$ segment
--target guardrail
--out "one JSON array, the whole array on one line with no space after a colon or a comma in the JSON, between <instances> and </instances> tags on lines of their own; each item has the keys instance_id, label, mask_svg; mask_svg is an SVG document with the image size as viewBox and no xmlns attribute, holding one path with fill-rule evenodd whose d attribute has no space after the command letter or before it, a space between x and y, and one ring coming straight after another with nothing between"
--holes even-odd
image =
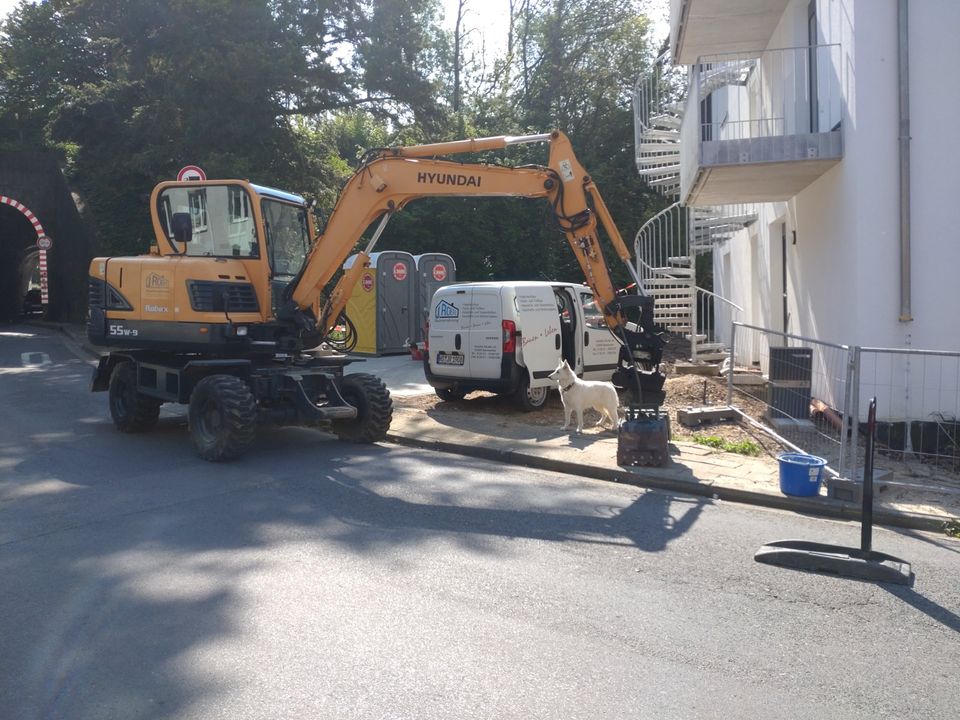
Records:
<instances>
[{"instance_id":1,"label":"guardrail","mask_svg":"<svg viewBox=\"0 0 960 720\"><path fill-rule=\"evenodd\" d=\"M828 44L739 53L731 53L702 56L693 68L690 96L696 98L696 108L700 141L729 140L829 132L840 125L842 106L841 78L843 70L840 44Z\"/></svg>"},{"instance_id":2,"label":"guardrail","mask_svg":"<svg viewBox=\"0 0 960 720\"><path fill-rule=\"evenodd\" d=\"M960 352L850 346L828 343L734 321L731 333L732 370L728 375L728 403L799 449L825 458L835 475L859 479L865 459L865 443L861 431L869 398L878 398L878 471L890 471L899 482L918 484L933 482L960 487Z\"/></svg>"}]
</instances>

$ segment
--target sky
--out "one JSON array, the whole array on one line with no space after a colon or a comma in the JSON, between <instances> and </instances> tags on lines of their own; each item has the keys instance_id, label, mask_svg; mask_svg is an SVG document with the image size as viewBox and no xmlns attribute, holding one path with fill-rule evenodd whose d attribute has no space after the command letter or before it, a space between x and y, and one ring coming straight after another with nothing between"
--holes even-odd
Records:
<instances>
[{"instance_id":1,"label":"sky","mask_svg":"<svg viewBox=\"0 0 960 720\"><path fill-rule=\"evenodd\" d=\"M466 27L474 29L485 40L485 47L488 57L495 56L505 48L508 24L509 4L508 0L467 0ZM653 23L654 47L665 37L669 30L669 0L645 0L642 4L652 16ZM440 0L444 15L443 26L451 31L454 27L459 0Z\"/></svg>"}]
</instances>

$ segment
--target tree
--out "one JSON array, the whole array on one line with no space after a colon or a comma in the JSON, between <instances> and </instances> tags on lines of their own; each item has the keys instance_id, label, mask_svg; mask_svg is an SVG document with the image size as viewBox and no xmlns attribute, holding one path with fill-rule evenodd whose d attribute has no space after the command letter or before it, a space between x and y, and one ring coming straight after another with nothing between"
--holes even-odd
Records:
<instances>
[{"instance_id":1,"label":"tree","mask_svg":"<svg viewBox=\"0 0 960 720\"><path fill-rule=\"evenodd\" d=\"M159 179L170 178L186 163L200 163L211 177L250 177L266 183L311 187L319 196L330 191L331 169L306 158L317 148L301 145L310 117L360 105L392 117L410 116L426 125L434 116L429 37L433 0L412 3L388 0L372 4L351 0L196 0L187 3L176 0L53 0L37 7L23 3L6 24L0 43L4 110L0 117L1 141L17 145L58 143L76 148L72 175L98 219L102 244L108 253L143 250L150 233L143 197Z\"/></svg>"}]
</instances>

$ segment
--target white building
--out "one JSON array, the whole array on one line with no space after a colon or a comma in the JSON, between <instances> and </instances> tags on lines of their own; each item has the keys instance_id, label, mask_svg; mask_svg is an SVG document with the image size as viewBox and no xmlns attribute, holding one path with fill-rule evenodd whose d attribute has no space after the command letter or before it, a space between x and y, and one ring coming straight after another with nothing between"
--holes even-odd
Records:
<instances>
[{"instance_id":1,"label":"white building","mask_svg":"<svg viewBox=\"0 0 960 720\"><path fill-rule=\"evenodd\" d=\"M960 280L960 230L951 213L960 149L955 121L960 115L960 95L951 74L960 66L960 3L955 0L915 0L908 2L907 63L898 62L898 2L890 0L672 0L671 46L676 62L691 66L691 86L682 131L680 200L689 206L758 203L756 220L714 252L715 291L744 307L746 322L822 340L857 345L960 349L960 315L952 290ZM901 233L900 87L909 82L908 104L902 109L909 122L909 158L903 185L909 196L905 232ZM712 72L729 76L711 97L699 98L696 87L708 84Z\"/></svg>"},{"instance_id":2,"label":"white building","mask_svg":"<svg viewBox=\"0 0 960 720\"><path fill-rule=\"evenodd\" d=\"M686 107L661 110L680 119L678 154L638 153L639 168L690 208L751 203L750 218L713 245L713 291L744 309L737 319L750 324L828 342L877 347L960 350L960 227L953 216L960 148L960 93L954 75L960 65L960 3L956 0L671 0L670 55L687 73ZM656 122L640 112L637 146L657 151L671 122ZM938 399L910 411L888 396L884 415L904 417L937 410ZM717 324L729 318L718 305ZM664 175L678 163L676 179Z\"/></svg>"}]
</instances>

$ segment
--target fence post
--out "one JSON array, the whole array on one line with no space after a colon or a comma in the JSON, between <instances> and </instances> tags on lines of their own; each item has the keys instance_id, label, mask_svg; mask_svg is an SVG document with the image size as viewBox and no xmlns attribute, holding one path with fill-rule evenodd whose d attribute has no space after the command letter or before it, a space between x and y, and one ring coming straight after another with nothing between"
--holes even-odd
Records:
<instances>
[{"instance_id":1,"label":"fence post","mask_svg":"<svg viewBox=\"0 0 960 720\"><path fill-rule=\"evenodd\" d=\"M697 356L698 311L699 299L699 295L695 279L694 284L692 289L693 295L691 306L690 323L690 334L691 362L697 362Z\"/></svg>"},{"instance_id":2,"label":"fence post","mask_svg":"<svg viewBox=\"0 0 960 720\"><path fill-rule=\"evenodd\" d=\"M737 322L732 322L731 327L730 356L730 362L727 379L727 405L732 407L733 385L733 379L736 362L736 336Z\"/></svg>"},{"instance_id":3,"label":"fence post","mask_svg":"<svg viewBox=\"0 0 960 720\"><path fill-rule=\"evenodd\" d=\"M859 431L859 409L860 387L861 355L861 346L855 346L851 348L853 361L851 391L850 416L851 420L850 461L850 479L856 479Z\"/></svg>"},{"instance_id":4,"label":"fence post","mask_svg":"<svg viewBox=\"0 0 960 720\"><path fill-rule=\"evenodd\" d=\"M853 349L848 347L845 378L845 391L843 405L843 415L841 429L840 458L838 462L840 477L849 479L853 478L852 471L846 466L850 459L851 398L854 380L854 354Z\"/></svg>"}]
</instances>

